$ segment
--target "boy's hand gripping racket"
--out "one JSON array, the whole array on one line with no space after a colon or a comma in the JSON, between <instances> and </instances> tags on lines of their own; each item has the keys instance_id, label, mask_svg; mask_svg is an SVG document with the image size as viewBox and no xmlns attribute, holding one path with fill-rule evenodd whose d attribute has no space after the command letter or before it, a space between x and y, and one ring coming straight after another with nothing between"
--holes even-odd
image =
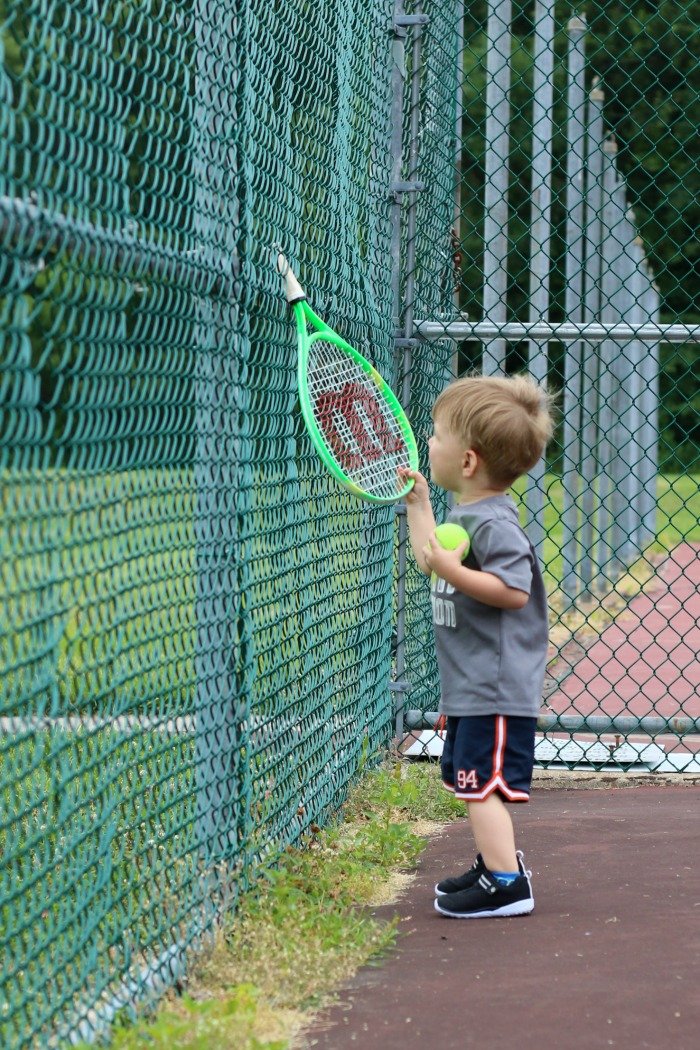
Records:
<instances>
[{"instance_id":1,"label":"boy's hand gripping racket","mask_svg":"<svg viewBox=\"0 0 700 1050\"><path fill-rule=\"evenodd\" d=\"M413 480L405 481L398 473L399 467L418 470L417 446L408 419L394 394L376 370L363 356L323 322L309 307L305 295L283 254L279 254L277 262L278 271L285 280L287 302L294 308L298 339L298 384L302 414L311 438L324 464L336 480L356 496L376 504L388 504L399 500L413 487Z\"/></svg>"}]
</instances>

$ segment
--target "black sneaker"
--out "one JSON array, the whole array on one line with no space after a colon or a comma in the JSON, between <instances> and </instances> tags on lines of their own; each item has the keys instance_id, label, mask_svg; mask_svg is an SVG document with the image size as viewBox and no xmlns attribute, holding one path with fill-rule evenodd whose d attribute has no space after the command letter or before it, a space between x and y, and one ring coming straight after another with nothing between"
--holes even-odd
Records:
<instances>
[{"instance_id":1,"label":"black sneaker","mask_svg":"<svg viewBox=\"0 0 700 1050\"><path fill-rule=\"evenodd\" d=\"M528 875L522 873L509 885L500 884L487 870L483 870L476 883L469 888L458 892L441 895L434 902L435 908L440 914L454 918L502 917L523 915L534 911L534 901Z\"/></svg>"},{"instance_id":2,"label":"black sneaker","mask_svg":"<svg viewBox=\"0 0 700 1050\"><path fill-rule=\"evenodd\" d=\"M434 886L434 891L437 896L461 891L469 888L475 884L483 872L487 870L479 852L471 868L461 876L444 879ZM521 874L529 877L531 873L526 871L524 865L523 851L517 850L517 858L518 868Z\"/></svg>"}]
</instances>

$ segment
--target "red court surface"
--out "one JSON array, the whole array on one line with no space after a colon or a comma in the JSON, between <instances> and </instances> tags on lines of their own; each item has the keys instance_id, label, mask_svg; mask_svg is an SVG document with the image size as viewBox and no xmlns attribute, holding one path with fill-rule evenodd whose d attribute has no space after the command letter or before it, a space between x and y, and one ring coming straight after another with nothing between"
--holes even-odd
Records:
<instances>
[{"instance_id":1,"label":"red court surface","mask_svg":"<svg viewBox=\"0 0 700 1050\"><path fill-rule=\"evenodd\" d=\"M533 871L534 914L510 919L454 920L441 917L433 908L433 883L470 865L473 851L467 821L457 821L429 842L414 880L399 903L377 909L378 917L400 916L398 947L377 966L364 968L340 993L340 1002L322 1015L303 1041L304 1050L433 1050L548 1050L641 1050L696 1050L700 1043L700 785L671 785L661 777L659 787L536 790L530 804L513 808L519 842Z\"/></svg>"},{"instance_id":2,"label":"red court surface","mask_svg":"<svg viewBox=\"0 0 700 1050\"><path fill-rule=\"evenodd\" d=\"M548 697L547 705L559 714L595 714L700 718L700 545L687 543L676 547L661 565L655 578L593 643L560 682L559 689Z\"/></svg>"}]
</instances>

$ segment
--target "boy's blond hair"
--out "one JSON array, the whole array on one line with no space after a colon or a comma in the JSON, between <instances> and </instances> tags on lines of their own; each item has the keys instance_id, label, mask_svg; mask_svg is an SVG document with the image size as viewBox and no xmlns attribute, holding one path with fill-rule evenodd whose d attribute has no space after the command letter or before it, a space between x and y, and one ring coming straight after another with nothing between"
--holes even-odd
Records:
<instances>
[{"instance_id":1,"label":"boy's blond hair","mask_svg":"<svg viewBox=\"0 0 700 1050\"><path fill-rule=\"evenodd\" d=\"M551 412L553 396L526 375L499 377L473 375L453 381L438 397L433 406L433 420L442 422L448 430L463 441L465 450L471 448L482 457L490 481L497 486L507 488L520 476L527 473L540 459L553 432L554 424Z\"/></svg>"}]
</instances>

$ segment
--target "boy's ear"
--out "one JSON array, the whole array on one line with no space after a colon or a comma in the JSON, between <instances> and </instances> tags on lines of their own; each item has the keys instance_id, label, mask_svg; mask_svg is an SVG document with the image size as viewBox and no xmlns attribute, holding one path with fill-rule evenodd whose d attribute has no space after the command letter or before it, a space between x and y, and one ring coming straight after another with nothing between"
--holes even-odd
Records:
<instances>
[{"instance_id":1,"label":"boy's ear","mask_svg":"<svg viewBox=\"0 0 700 1050\"><path fill-rule=\"evenodd\" d=\"M478 465L478 458L476 452L472 449L468 449L463 452L462 467L463 476L470 479L474 474Z\"/></svg>"}]
</instances>

